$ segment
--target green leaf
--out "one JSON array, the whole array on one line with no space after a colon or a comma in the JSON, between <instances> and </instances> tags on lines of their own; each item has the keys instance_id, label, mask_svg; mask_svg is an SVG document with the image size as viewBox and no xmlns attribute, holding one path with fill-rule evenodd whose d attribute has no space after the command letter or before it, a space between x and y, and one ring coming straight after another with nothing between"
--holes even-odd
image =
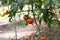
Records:
<instances>
[{"instance_id":1,"label":"green leaf","mask_svg":"<svg viewBox=\"0 0 60 40\"><path fill-rule=\"evenodd\" d=\"M12 17L10 17L9 20L10 23L12 18Z\"/></svg>"},{"instance_id":2,"label":"green leaf","mask_svg":"<svg viewBox=\"0 0 60 40\"><path fill-rule=\"evenodd\" d=\"M7 0L1 0L2 5L6 5L7 4Z\"/></svg>"},{"instance_id":3,"label":"green leaf","mask_svg":"<svg viewBox=\"0 0 60 40\"><path fill-rule=\"evenodd\" d=\"M10 17L9 20L10 22L13 16L14 18L17 12L18 8L19 7L15 4L17 3L12 3L9 13L9 16L7 17Z\"/></svg>"},{"instance_id":4,"label":"green leaf","mask_svg":"<svg viewBox=\"0 0 60 40\"><path fill-rule=\"evenodd\" d=\"M21 11L23 9L25 2L25 0L17 0L17 3Z\"/></svg>"},{"instance_id":5,"label":"green leaf","mask_svg":"<svg viewBox=\"0 0 60 40\"><path fill-rule=\"evenodd\" d=\"M15 7L14 12L13 10L13 15L15 18L15 15L18 9L18 7Z\"/></svg>"}]
</instances>

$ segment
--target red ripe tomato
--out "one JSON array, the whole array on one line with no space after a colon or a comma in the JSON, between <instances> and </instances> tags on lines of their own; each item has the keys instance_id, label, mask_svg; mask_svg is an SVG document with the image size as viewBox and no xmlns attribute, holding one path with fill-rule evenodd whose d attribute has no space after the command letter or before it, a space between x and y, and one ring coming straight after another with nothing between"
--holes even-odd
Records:
<instances>
[{"instance_id":1,"label":"red ripe tomato","mask_svg":"<svg viewBox=\"0 0 60 40\"><path fill-rule=\"evenodd\" d=\"M46 40L46 36L44 34L42 37L41 35L41 40Z\"/></svg>"},{"instance_id":2,"label":"red ripe tomato","mask_svg":"<svg viewBox=\"0 0 60 40\"><path fill-rule=\"evenodd\" d=\"M34 22L33 18L28 18L27 21L28 24L32 24Z\"/></svg>"}]
</instances>

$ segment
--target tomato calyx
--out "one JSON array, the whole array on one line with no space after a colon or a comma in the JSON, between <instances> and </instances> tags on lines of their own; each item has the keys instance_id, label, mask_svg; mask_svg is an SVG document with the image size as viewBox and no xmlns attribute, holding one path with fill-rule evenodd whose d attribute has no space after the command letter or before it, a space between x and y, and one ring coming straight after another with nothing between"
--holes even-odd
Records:
<instances>
[{"instance_id":1,"label":"tomato calyx","mask_svg":"<svg viewBox=\"0 0 60 40\"><path fill-rule=\"evenodd\" d=\"M27 20L29 18L28 15L24 15L23 18L25 20Z\"/></svg>"}]
</instances>

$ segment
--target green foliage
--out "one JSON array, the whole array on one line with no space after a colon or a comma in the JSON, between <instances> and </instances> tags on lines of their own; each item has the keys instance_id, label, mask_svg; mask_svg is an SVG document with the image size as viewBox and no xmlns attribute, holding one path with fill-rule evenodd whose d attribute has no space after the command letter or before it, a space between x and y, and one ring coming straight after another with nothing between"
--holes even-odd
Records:
<instances>
[{"instance_id":1,"label":"green foliage","mask_svg":"<svg viewBox=\"0 0 60 40\"><path fill-rule=\"evenodd\" d=\"M32 13L33 13L33 16L35 20L35 22L37 25L35 17L36 16L33 8L35 4L35 8L37 8L38 11L39 11L38 16L39 17L38 20L41 25L41 20L42 20L42 18L43 18L48 27L51 27L51 24L54 24L54 23L57 24L58 23L58 19L54 11L53 11L56 7L58 8L59 7L59 2L56 0L55 2L54 0L45 0L43 3L42 0L29 0L30 5L31 4L32 7ZM16 2L17 2L18 8L20 8L20 10L22 10L25 4L25 0L17 0ZM15 8L14 8L15 6L12 5L13 8L11 8L12 9L11 12L12 12L12 16L10 14L11 18L14 16L15 16L16 13L15 13L16 11L15 12L12 12L12 10L15 10ZM43 13L43 16L41 18L40 15ZM44 8L41 7L44 5ZM57 6L55 7L55 6ZM37 11L36 11L37 12ZM56 17L56 18L55 17ZM54 19L55 18L55 19ZM55 22L56 21L56 22Z\"/></svg>"},{"instance_id":2,"label":"green foliage","mask_svg":"<svg viewBox=\"0 0 60 40\"><path fill-rule=\"evenodd\" d=\"M15 2L15 0L0 0L2 4L3 5L7 5L8 4L9 5L13 2Z\"/></svg>"},{"instance_id":3,"label":"green foliage","mask_svg":"<svg viewBox=\"0 0 60 40\"><path fill-rule=\"evenodd\" d=\"M47 0L47 1L45 1L45 5L44 6L45 6L45 9L44 9L45 12L43 12L43 18L48 27L51 27L51 24L54 24L54 23L57 24L58 22L57 23L58 19L55 12L53 11L55 9L55 6L57 7L56 5L56 3L54 3L55 2L55 0L53 1L53 0ZM56 17L56 18L55 17ZM55 19L54 18L55 18ZM55 22L54 22L55 21Z\"/></svg>"},{"instance_id":4,"label":"green foliage","mask_svg":"<svg viewBox=\"0 0 60 40\"><path fill-rule=\"evenodd\" d=\"M10 9L11 9L9 12L9 16L7 17L11 17L9 19L10 22L12 18L15 17L16 13L18 9L18 6L14 3L12 4Z\"/></svg>"},{"instance_id":5,"label":"green foliage","mask_svg":"<svg viewBox=\"0 0 60 40\"><path fill-rule=\"evenodd\" d=\"M7 5L7 0L1 0L1 4L3 5Z\"/></svg>"},{"instance_id":6,"label":"green foliage","mask_svg":"<svg viewBox=\"0 0 60 40\"><path fill-rule=\"evenodd\" d=\"M25 0L17 0L17 3L21 11L23 9L25 2Z\"/></svg>"},{"instance_id":7,"label":"green foliage","mask_svg":"<svg viewBox=\"0 0 60 40\"><path fill-rule=\"evenodd\" d=\"M37 25L36 20L35 18L36 14L35 12L37 12L38 18L39 23L41 24L41 20L44 19L45 22L48 26L49 28L51 25L52 24L60 24L60 23L57 17L55 11L54 13L55 9L60 8L60 0L43 0L45 1L39 0L29 0L28 4L32 6L31 7L32 11L31 11L35 20L35 22ZM5 4L11 5L11 7L9 11L9 17L8 15L10 22L12 18L16 16L16 14L19 9L22 10L25 4L25 1L28 2L25 0L1 0L3 6ZM41 18L41 14L43 14L42 16ZM43 5L43 9L42 7ZM36 11L34 11L35 9ZM35 6L35 7L34 8L34 6ZM27 10L27 12L28 12L28 11ZM56 21L56 22L55 23L55 21Z\"/></svg>"}]
</instances>

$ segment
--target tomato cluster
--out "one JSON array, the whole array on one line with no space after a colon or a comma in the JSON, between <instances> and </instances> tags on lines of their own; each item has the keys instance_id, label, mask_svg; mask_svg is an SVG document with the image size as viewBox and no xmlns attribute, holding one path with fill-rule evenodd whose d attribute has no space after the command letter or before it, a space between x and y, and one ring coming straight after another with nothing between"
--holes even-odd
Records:
<instances>
[{"instance_id":1,"label":"tomato cluster","mask_svg":"<svg viewBox=\"0 0 60 40\"><path fill-rule=\"evenodd\" d=\"M35 20L27 15L24 15L23 17L25 21L29 24L32 24L34 21Z\"/></svg>"}]
</instances>

